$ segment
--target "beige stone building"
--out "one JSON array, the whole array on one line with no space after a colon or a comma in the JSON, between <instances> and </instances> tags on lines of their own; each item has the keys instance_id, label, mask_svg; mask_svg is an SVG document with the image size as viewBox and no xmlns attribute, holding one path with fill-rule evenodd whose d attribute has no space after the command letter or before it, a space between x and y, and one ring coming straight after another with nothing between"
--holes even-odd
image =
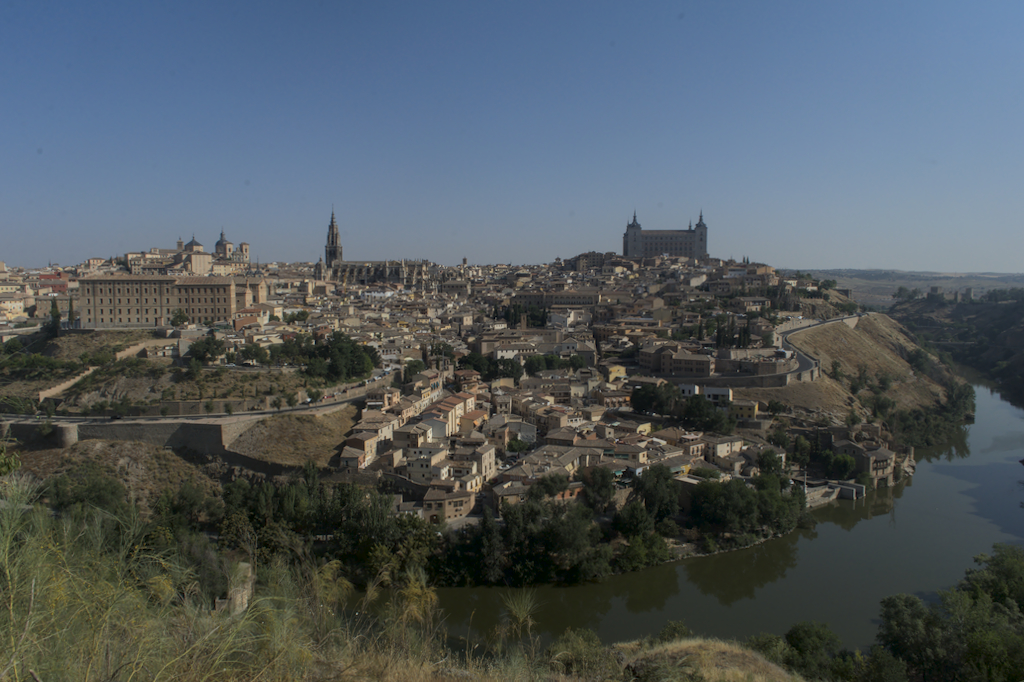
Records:
<instances>
[{"instance_id":1,"label":"beige stone building","mask_svg":"<svg viewBox=\"0 0 1024 682\"><path fill-rule=\"evenodd\" d=\"M79 305L81 326L88 329L139 328L169 326L175 311L181 309L192 322L201 323L231 322L237 309L241 308L236 297L235 279L225 277L184 277L153 275L109 275L80 279ZM244 287L243 300L253 296L248 287Z\"/></svg>"}]
</instances>

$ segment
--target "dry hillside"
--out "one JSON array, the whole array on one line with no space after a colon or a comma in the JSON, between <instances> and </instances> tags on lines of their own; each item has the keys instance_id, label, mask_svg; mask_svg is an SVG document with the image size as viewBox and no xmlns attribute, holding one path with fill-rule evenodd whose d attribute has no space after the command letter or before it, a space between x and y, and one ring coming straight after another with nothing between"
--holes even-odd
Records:
<instances>
[{"instance_id":1,"label":"dry hillside","mask_svg":"<svg viewBox=\"0 0 1024 682\"><path fill-rule=\"evenodd\" d=\"M83 462L94 462L109 468L126 487L129 497L138 501L142 510L148 512L150 505L165 488L177 489L183 481L189 480L202 487L210 494L218 485L203 472L201 468L181 458L171 450L140 442L89 440L82 441L67 449L48 449L21 451L22 469L40 480L63 473L76 464Z\"/></svg>"},{"instance_id":2,"label":"dry hillside","mask_svg":"<svg viewBox=\"0 0 1024 682\"><path fill-rule=\"evenodd\" d=\"M324 468L333 456L340 452L345 435L352 429L357 411L355 407L349 406L338 411L322 416L290 414L261 419L229 445L229 449L257 460L288 466L301 466L310 460Z\"/></svg>"},{"instance_id":3,"label":"dry hillside","mask_svg":"<svg viewBox=\"0 0 1024 682\"><path fill-rule=\"evenodd\" d=\"M828 413L838 419L844 418L854 402L849 390L849 378L858 375L863 369L873 382L885 374L892 380L892 388L885 394L897 402L897 410L931 407L945 395L942 387L930 378L917 374L905 359L917 348L907 332L900 324L883 314L871 314L859 318L855 329L841 322L817 326L790 336L790 343L821 361L822 379L812 383L795 383L785 388L771 389L742 389L735 392L736 397L763 401L778 400L811 413ZM844 380L837 381L830 377L834 361L838 362Z\"/></svg>"},{"instance_id":4,"label":"dry hillside","mask_svg":"<svg viewBox=\"0 0 1024 682\"><path fill-rule=\"evenodd\" d=\"M673 641L644 648L633 642L614 646L626 659L626 669L637 679L698 679L710 682L799 682L803 679L766 660L761 654L733 643L712 639L697 637ZM688 672L693 677L683 677L678 674Z\"/></svg>"}]
</instances>

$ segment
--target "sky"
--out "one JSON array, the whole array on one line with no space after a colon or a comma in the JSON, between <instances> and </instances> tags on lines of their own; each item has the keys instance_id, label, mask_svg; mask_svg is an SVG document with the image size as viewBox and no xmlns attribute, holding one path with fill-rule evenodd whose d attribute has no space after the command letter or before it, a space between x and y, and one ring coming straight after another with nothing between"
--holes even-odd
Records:
<instances>
[{"instance_id":1,"label":"sky","mask_svg":"<svg viewBox=\"0 0 1024 682\"><path fill-rule=\"evenodd\" d=\"M426 259L440 263L543 263L589 251L618 251L633 211L645 229L682 229L704 212L711 256L749 259L787 268L889 268L951 272L1022 272L1024 228L1024 3L755 1L657 2L190 2L43 2L8 0L0 4L0 262L34 268L173 245L194 236L211 251L222 229L233 243L246 242L260 261L315 261L322 256L332 208L340 228L345 260Z\"/></svg>"}]
</instances>

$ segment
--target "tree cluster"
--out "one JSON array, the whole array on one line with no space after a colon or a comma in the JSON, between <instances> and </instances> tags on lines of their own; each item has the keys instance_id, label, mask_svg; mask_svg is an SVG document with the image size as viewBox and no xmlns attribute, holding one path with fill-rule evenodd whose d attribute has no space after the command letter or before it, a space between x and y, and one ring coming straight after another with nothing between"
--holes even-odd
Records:
<instances>
[{"instance_id":1,"label":"tree cluster","mask_svg":"<svg viewBox=\"0 0 1024 682\"><path fill-rule=\"evenodd\" d=\"M631 396L631 405L634 411L646 414L653 413L676 418L685 426L693 429L729 435L735 427L735 420L729 418L727 412L714 406L708 399L700 395L684 398L678 388L666 383L658 385L646 384L634 390Z\"/></svg>"},{"instance_id":2,"label":"tree cluster","mask_svg":"<svg viewBox=\"0 0 1024 682\"><path fill-rule=\"evenodd\" d=\"M463 369L472 369L479 372L483 381L491 381L501 378L513 378L517 383L524 373L523 365L512 359L496 359L485 356L477 352L471 352L459 360L459 367Z\"/></svg>"},{"instance_id":3,"label":"tree cluster","mask_svg":"<svg viewBox=\"0 0 1024 682\"><path fill-rule=\"evenodd\" d=\"M524 367L526 373L534 376L546 370L554 370L567 369L578 370L586 366L586 361L582 356L573 354L569 359L564 359L556 355L550 354L548 355L532 355L525 360Z\"/></svg>"},{"instance_id":4,"label":"tree cluster","mask_svg":"<svg viewBox=\"0 0 1024 682\"><path fill-rule=\"evenodd\" d=\"M804 621L795 625L783 636L763 634L750 639L748 645L776 663L787 666L807 679L847 681L907 682L911 680L926 680L930 682L957 682L965 680L1006 681L1024 679L1024 548L997 543L992 555L982 554L975 558L978 568L968 570L963 580L952 590L939 592L938 601L927 603L916 595L900 594L882 599L876 643L867 655L840 649L840 638L824 624Z\"/></svg>"},{"instance_id":5,"label":"tree cluster","mask_svg":"<svg viewBox=\"0 0 1024 682\"><path fill-rule=\"evenodd\" d=\"M805 506L805 499L802 490L789 485L788 477L769 473L763 473L753 480L753 488L740 479L733 479L725 483L706 481L697 485L692 493L690 517L695 524L704 531L717 533L750 534L756 537L767 537L788 532L796 527Z\"/></svg>"}]
</instances>

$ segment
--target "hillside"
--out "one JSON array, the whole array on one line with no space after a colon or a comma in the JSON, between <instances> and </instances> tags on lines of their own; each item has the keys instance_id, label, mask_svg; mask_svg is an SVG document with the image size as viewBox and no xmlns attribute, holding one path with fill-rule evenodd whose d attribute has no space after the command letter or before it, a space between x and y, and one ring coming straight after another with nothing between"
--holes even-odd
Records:
<instances>
[{"instance_id":1,"label":"hillside","mask_svg":"<svg viewBox=\"0 0 1024 682\"><path fill-rule=\"evenodd\" d=\"M869 314L857 319L855 329L842 322L820 325L791 335L789 340L796 347L819 360L822 371L822 379L809 383L795 383L784 388L768 389L739 389L734 392L737 398L767 401L778 400L810 415L827 418L834 422L842 422L853 406L866 417L867 411L864 405L855 400L851 384L858 377L866 378L865 386L885 381L890 387L884 394L895 402L895 409L906 410L932 408L945 398L945 392L940 382L953 378L949 372L932 363L933 371L924 374L912 366L910 360L918 349L907 330L894 320L884 314ZM834 363L839 372L833 376Z\"/></svg>"},{"instance_id":2,"label":"hillside","mask_svg":"<svg viewBox=\"0 0 1024 682\"><path fill-rule=\"evenodd\" d=\"M332 457L340 452L343 440L355 423L357 408L348 406L340 410L323 416L305 415L282 415L259 420L230 445L230 450L257 460L290 467L299 467L311 460L320 467L326 467Z\"/></svg>"},{"instance_id":3,"label":"hillside","mask_svg":"<svg viewBox=\"0 0 1024 682\"><path fill-rule=\"evenodd\" d=\"M893 306L891 314L905 325L922 344L928 344L948 353L957 361L975 368L997 383L1009 399L1019 404L1024 402L1024 289L1005 290L1005 297L994 292L981 301L977 299L955 303L939 298L930 297L901 302Z\"/></svg>"},{"instance_id":4,"label":"hillside","mask_svg":"<svg viewBox=\"0 0 1024 682\"><path fill-rule=\"evenodd\" d=\"M147 514L155 501L165 489L176 490L183 481L189 481L203 489L206 494L213 494L219 486L201 467L184 459L171 450L139 442L91 440L79 442L67 449L22 450L20 454L23 471L42 481L75 469L79 465L94 464L109 472L124 485L130 498L138 502L142 511Z\"/></svg>"}]
</instances>

